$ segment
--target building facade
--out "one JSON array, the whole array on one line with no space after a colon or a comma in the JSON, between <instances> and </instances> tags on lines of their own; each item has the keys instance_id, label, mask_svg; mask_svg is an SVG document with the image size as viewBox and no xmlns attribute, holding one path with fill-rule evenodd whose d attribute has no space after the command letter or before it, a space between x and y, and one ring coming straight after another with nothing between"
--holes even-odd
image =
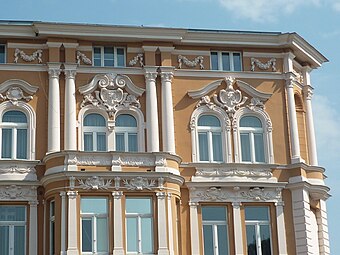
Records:
<instances>
[{"instance_id":1,"label":"building facade","mask_svg":"<svg viewBox=\"0 0 340 255\"><path fill-rule=\"evenodd\" d=\"M158 28L29 22L0 22L0 156L0 255L12 255L145 254L174 255L279 254L283 255L330 254L327 221L326 201L329 196L329 189L324 182L324 169L318 165L312 110L311 72L328 60L296 33L272 33Z\"/></svg>"}]
</instances>

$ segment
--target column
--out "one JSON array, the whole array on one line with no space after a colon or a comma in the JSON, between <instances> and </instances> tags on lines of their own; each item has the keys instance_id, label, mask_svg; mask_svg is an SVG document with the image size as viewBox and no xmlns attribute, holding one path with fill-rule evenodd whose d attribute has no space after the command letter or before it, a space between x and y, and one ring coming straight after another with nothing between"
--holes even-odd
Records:
<instances>
[{"instance_id":1,"label":"column","mask_svg":"<svg viewBox=\"0 0 340 255\"><path fill-rule=\"evenodd\" d=\"M75 86L76 64L65 64L65 71L64 69L65 77L65 102L64 125L64 150L77 150L77 146L76 121L77 120L76 113L76 103Z\"/></svg>"},{"instance_id":2,"label":"column","mask_svg":"<svg viewBox=\"0 0 340 255\"><path fill-rule=\"evenodd\" d=\"M168 237L167 239L168 234L167 229L167 224L166 199L165 201L166 193L164 192L158 192L156 193L157 199L157 206L158 210L157 214L158 218L158 255L169 255L168 242Z\"/></svg>"},{"instance_id":3,"label":"column","mask_svg":"<svg viewBox=\"0 0 340 255\"><path fill-rule=\"evenodd\" d=\"M320 255L329 255L330 253L329 239L328 228L327 212L326 207L326 201L322 199L320 199L319 204L319 209L317 212L317 220L319 232L318 235L319 235L319 239Z\"/></svg>"},{"instance_id":4,"label":"column","mask_svg":"<svg viewBox=\"0 0 340 255\"><path fill-rule=\"evenodd\" d=\"M61 248L60 255L66 255L66 192L60 192L61 202Z\"/></svg>"},{"instance_id":5,"label":"column","mask_svg":"<svg viewBox=\"0 0 340 255\"><path fill-rule=\"evenodd\" d=\"M113 210L114 212L113 217L114 215L113 224L114 238L113 243L114 247L113 248L113 255L123 255L125 254L124 250L123 239L123 224L122 205L122 201L121 199L123 195L123 191L114 191L116 192L112 192L113 200Z\"/></svg>"},{"instance_id":6,"label":"column","mask_svg":"<svg viewBox=\"0 0 340 255\"><path fill-rule=\"evenodd\" d=\"M293 214L293 220L295 233L296 243L296 255L306 255L313 254L313 248L312 237L312 230L313 232L311 221L311 216L309 200L309 192L304 188L299 186L293 189L292 192Z\"/></svg>"},{"instance_id":7,"label":"column","mask_svg":"<svg viewBox=\"0 0 340 255\"><path fill-rule=\"evenodd\" d=\"M173 222L172 204L172 194L170 193L167 194L168 202L167 204L168 208L168 226L169 244L169 253L170 255L174 255L174 238L173 227L174 229Z\"/></svg>"},{"instance_id":8,"label":"column","mask_svg":"<svg viewBox=\"0 0 340 255\"><path fill-rule=\"evenodd\" d=\"M55 64L49 63L48 65L49 81L48 116L48 153L60 151L60 90L59 85L60 65L59 63Z\"/></svg>"},{"instance_id":9,"label":"column","mask_svg":"<svg viewBox=\"0 0 340 255\"><path fill-rule=\"evenodd\" d=\"M38 234L37 223L38 225L37 218L37 209L38 201L30 201L29 204L30 209L29 224L29 255L34 255L38 254L38 241L37 243L38 238Z\"/></svg>"},{"instance_id":10,"label":"column","mask_svg":"<svg viewBox=\"0 0 340 255\"><path fill-rule=\"evenodd\" d=\"M69 191L67 192L68 200L68 240L67 255L79 255L78 246L78 221L77 214L78 216L77 203L77 198L78 192L76 191Z\"/></svg>"},{"instance_id":11,"label":"column","mask_svg":"<svg viewBox=\"0 0 340 255\"><path fill-rule=\"evenodd\" d=\"M240 209L241 203L239 202L234 202L232 203L233 209L233 220L234 228L235 248L235 255L243 255L243 241L242 224L241 213Z\"/></svg>"},{"instance_id":12,"label":"column","mask_svg":"<svg viewBox=\"0 0 340 255\"><path fill-rule=\"evenodd\" d=\"M314 127L313 114L312 107L312 103L311 101L313 93L313 89L312 87L307 85L303 87L304 96L306 109L306 127L308 143L308 147L309 163L310 165L317 166L318 165L317 152L315 134Z\"/></svg>"},{"instance_id":13,"label":"column","mask_svg":"<svg viewBox=\"0 0 340 255\"><path fill-rule=\"evenodd\" d=\"M162 94L162 128L163 152L169 152L175 154L175 145L174 124L173 108L172 91L172 85L173 71L172 73L173 68L167 68L161 67Z\"/></svg>"},{"instance_id":14,"label":"column","mask_svg":"<svg viewBox=\"0 0 340 255\"><path fill-rule=\"evenodd\" d=\"M275 204L276 208L277 226L278 238L278 242L279 254L282 255L286 255L288 254L287 250L286 235L285 225L284 212L284 202L282 201L280 201Z\"/></svg>"},{"instance_id":15,"label":"column","mask_svg":"<svg viewBox=\"0 0 340 255\"><path fill-rule=\"evenodd\" d=\"M159 152L159 136L158 117L157 94L156 87L157 67L145 67L146 92L146 109L147 143L147 152Z\"/></svg>"},{"instance_id":16,"label":"column","mask_svg":"<svg viewBox=\"0 0 340 255\"><path fill-rule=\"evenodd\" d=\"M295 103L294 96L294 90L293 79L294 78L290 77L286 80L287 102L288 100L288 112L289 128L290 134L291 154L291 164L301 162L299 141L298 128L297 120Z\"/></svg>"},{"instance_id":17,"label":"column","mask_svg":"<svg viewBox=\"0 0 340 255\"><path fill-rule=\"evenodd\" d=\"M199 232L198 218L198 214L197 210L198 202L189 202L190 210L190 229L191 249L191 255L200 255L200 247L199 236L200 230Z\"/></svg>"}]
</instances>

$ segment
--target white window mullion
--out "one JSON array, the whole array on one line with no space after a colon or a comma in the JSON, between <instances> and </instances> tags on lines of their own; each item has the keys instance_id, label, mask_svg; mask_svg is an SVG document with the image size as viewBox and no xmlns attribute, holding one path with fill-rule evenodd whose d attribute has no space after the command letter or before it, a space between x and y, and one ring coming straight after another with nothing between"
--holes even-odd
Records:
<instances>
[{"instance_id":1,"label":"white window mullion","mask_svg":"<svg viewBox=\"0 0 340 255\"><path fill-rule=\"evenodd\" d=\"M17 151L17 128L13 128L12 131L12 150L11 157L12 159L16 159L17 157L16 153Z\"/></svg>"},{"instance_id":2,"label":"white window mullion","mask_svg":"<svg viewBox=\"0 0 340 255\"><path fill-rule=\"evenodd\" d=\"M213 226L213 236L214 234L213 239L214 251L214 255L219 255L218 250L219 252L218 245L218 235L217 226L215 223Z\"/></svg>"},{"instance_id":3,"label":"white window mullion","mask_svg":"<svg viewBox=\"0 0 340 255\"><path fill-rule=\"evenodd\" d=\"M230 71L234 71L234 65L233 56L233 52L230 52L229 55L230 67Z\"/></svg>"},{"instance_id":4,"label":"white window mullion","mask_svg":"<svg viewBox=\"0 0 340 255\"><path fill-rule=\"evenodd\" d=\"M137 217L137 221L138 227L137 225L138 241L138 253L142 253L142 228L141 230L142 226L142 222L141 217L139 214Z\"/></svg>"},{"instance_id":5,"label":"white window mullion","mask_svg":"<svg viewBox=\"0 0 340 255\"><path fill-rule=\"evenodd\" d=\"M97 132L93 132L93 151L97 151L97 137L98 133Z\"/></svg>"},{"instance_id":6,"label":"white window mullion","mask_svg":"<svg viewBox=\"0 0 340 255\"><path fill-rule=\"evenodd\" d=\"M222 56L222 52L217 52L218 56L218 70L222 71L223 69L223 63Z\"/></svg>"},{"instance_id":7,"label":"white window mullion","mask_svg":"<svg viewBox=\"0 0 340 255\"><path fill-rule=\"evenodd\" d=\"M92 226L93 242L93 247L92 251L95 253L97 253L97 218L96 216L92 216Z\"/></svg>"},{"instance_id":8,"label":"white window mullion","mask_svg":"<svg viewBox=\"0 0 340 255\"><path fill-rule=\"evenodd\" d=\"M256 162L255 148L254 133L252 132L249 133L250 145L251 161L252 163Z\"/></svg>"},{"instance_id":9,"label":"white window mullion","mask_svg":"<svg viewBox=\"0 0 340 255\"><path fill-rule=\"evenodd\" d=\"M101 48L101 66L104 66L104 47L103 46L99 47Z\"/></svg>"},{"instance_id":10,"label":"white window mullion","mask_svg":"<svg viewBox=\"0 0 340 255\"><path fill-rule=\"evenodd\" d=\"M210 131L207 132L208 148L209 158L209 162L213 162L214 161L213 158L213 151L212 136L212 132Z\"/></svg>"},{"instance_id":11,"label":"white window mullion","mask_svg":"<svg viewBox=\"0 0 340 255\"><path fill-rule=\"evenodd\" d=\"M9 253L10 255L14 255L15 244L14 235L14 225L10 225L9 228Z\"/></svg>"},{"instance_id":12,"label":"white window mullion","mask_svg":"<svg viewBox=\"0 0 340 255\"><path fill-rule=\"evenodd\" d=\"M117 48L116 47L112 48L114 49L113 53L114 51L114 67L117 67L118 65L118 63L117 58L118 60L117 53Z\"/></svg>"},{"instance_id":13,"label":"white window mullion","mask_svg":"<svg viewBox=\"0 0 340 255\"><path fill-rule=\"evenodd\" d=\"M261 238L260 229L260 225L258 222L255 226L256 238L257 253L258 255L262 255L261 244Z\"/></svg>"},{"instance_id":14,"label":"white window mullion","mask_svg":"<svg viewBox=\"0 0 340 255\"><path fill-rule=\"evenodd\" d=\"M124 140L125 148L125 152L128 152L129 151L128 144L128 132L124 132Z\"/></svg>"}]
</instances>

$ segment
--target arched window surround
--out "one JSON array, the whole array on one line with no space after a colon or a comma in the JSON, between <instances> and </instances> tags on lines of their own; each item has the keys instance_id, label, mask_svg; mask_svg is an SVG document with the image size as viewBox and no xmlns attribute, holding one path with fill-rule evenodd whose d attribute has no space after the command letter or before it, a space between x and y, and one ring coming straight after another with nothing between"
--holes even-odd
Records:
<instances>
[{"instance_id":1,"label":"arched window surround","mask_svg":"<svg viewBox=\"0 0 340 255\"><path fill-rule=\"evenodd\" d=\"M215 107L212 109L205 105L199 107L195 109L191 116L190 127L191 131L192 151L192 162L200 162L199 157L199 151L198 128L198 120L201 116L206 115L211 115L217 117L219 120L221 125L222 147L222 156L223 154L222 162L226 163L230 163L232 161L231 148L231 132L230 121L225 111L219 107Z\"/></svg>"},{"instance_id":2,"label":"arched window surround","mask_svg":"<svg viewBox=\"0 0 340 255\"><path fill-rule=\"evenodd\" d=\"M84 107L79 111L78 118L78 150L84 151L84 142L83 140L84 124L83 124L85 116L89 114L94 113L102 115L106 121L107 127L107 151L116 151L115 144L116 144L115 137L115 120L119 115L124 114L128 114L132 116L136 119L137 123L138 139L138 152L145 152L145 125L143 113L142 114L141 110L135 107L117 107L117 110L114 115L110 118L106 110L102 108L93 106L89 105Z\"/></svg>"},{"instance_id":3,"label":"arched window surround","mask_svg":"<svg viewBox=\"0 0 340 255\"><path fill-rule=\"evenodd\" d=\"M7 101L0 104L0 114L1 128L2 126L2 118L5 113L9 111L18 111L22 112L26 115L27 119L27 159L17 159L20 160L35 160L36 149L36 114L32 107L28 104L19 100L14 106L11 102ZM0 130L0 139L2 139L2 127ZM0 156L1 154L1 145L0 147Z\"/></svg>"},{"instance_id":4,"label":"arched window surround","mask_svg":"<svg viewBox=\"0 0 340 255\"><path fill-rule=\"evenodd\" d=\"M264 145L265 163L274 164L273 142L272 137L272 123L269 116L263 109L256 107L252 109L246 108L248 107L244 107L235 112L233 119L233 128L234 150L234 157L236 163L241 163L241 141L239 129L240 127L240 121L242 117L247 116L253 116L258 118L261 122L263 130Z\"/></svg>"}]
</instances>

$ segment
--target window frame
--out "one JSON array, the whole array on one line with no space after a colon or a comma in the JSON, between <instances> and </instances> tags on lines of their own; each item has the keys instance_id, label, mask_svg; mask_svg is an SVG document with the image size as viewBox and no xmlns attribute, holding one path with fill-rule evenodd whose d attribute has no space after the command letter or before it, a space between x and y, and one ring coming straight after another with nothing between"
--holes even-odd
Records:
<instances>
[{"instance_id":1,"label":"window frame","mask_svg":"<svg viewBox=\"0 0 340 255\"><path fill-rule=\"evenodd\" d=\"M155 218L154 220L155 214L154 201L153 197L149 196L126 196L125 199L125 205L126 207L126 201L131 198L134 199L146 199L150 200L151 209L151 213L147 214L135 213L127 213L125 206L125 234L126 241L125 243L126 247L125 247L127 255L135 255L140 254L147 255L151 255L155 254L155 236L157 235L154 230L155 224ZM147 218L151 219L151 227L153 235L149 238L151 238L152 246L152 251L149 253L143 253L142 248L142 240L143 242L142 233L142 224L141 219L143 218ZM138 250L136 251L128 251L128 242L127 219L129 218L136 218L137 220L137 224L136 229L137 229L136 246Z\"/></svg>"},{"instance_id":2,"label":"window frame","mask_svg":"<svg viewBox=\"0 0 340 255\"><path fill-rule=\"evenodd\" d=\"M105 199L106 201L106 214L102 213L83 213L80 208L80 253L84 255L94 255L92 254L101 255L109 255L110 251L110 247L109 228L109 200L107 197L103 196L82 196L80 200L80 207L81 205L81 200L84 198L92 198ZM104 217L107 221L106 231L107 235L107 251L103 252L99 252L97 251L98 247L97 248L98 243L97 236L97 226L98 228L97 221L99 219L103 219ZM91 252L83 251L82 240L82 225L83 219L90 219L91 223L92 241L92 250Z\"/></svg>"},{"instance_id":3,"label":"window frame","mask_svg":"<svg viewBox=\"0 0 340 255\"><path fill-rule=\"evenodd\" d=\"M27 253L27 206L23 205L8 205L2 204L0 206L13 207L23 207L25 210L25 220L23 221L0 221L0 226L8 226L9 240L9 246L8 244L9 251L9 255L14 255L15 247L16 246L15 241L14 230L15 226L24 226L24 234L25 232L24 239L24 245L23 243L24 251L24 255L28 254Z\"/></svg>"},{"instance_id":4,"label":"window frame","mask_svg":"<svg viewBox=\"0 0 340 255\"><path fill-rule=\"evenodd\" d=\"M126 67L126 47L114 46L93 46L92 49L92 62L94 67ZM105 65L105 57L104 59L105 53L105 47L108 47L113 48L113 63L114 61L113 66L111 66ZM124 53L124 63L122 66L118 66L118 59L117 50L119 49L123 49ZM101 64L99 65L95 65L95 54L94 52L95 48L101 49L100 50L100 58Z\"/></svg>"},{"instance_id":5,"label":"window frame","mask_svg":"<svg viewBox=\"0 0 340 255\"><path fill-rule=\"evenodd\" d=\"M268 220L247 220L245 214L245 227L246 235L247 237L247 231L246 227L249 226L254 226L255 228L256 243L256 247L257 255L262 255L261 236L260 226L262 225L263 226L264 225L269 227L270 243L270 251L272 255L273 253L273 237L271 221L271 210L270 206L258 205L246 205L244 208L244 214L247 207L266 207L267 209L268 216ZM246 237L246 241L247 252L248 254L248 242Z\"/></svg>"},{"instance_id":6,"label":"window frame","mask_svg":"<svg viewBox=\"0 0 340 255\"><path fill-rule=\"evenodd\" d=\"M227 234L226 232L227 238L227 251L229 255L231 251L230 242L230 235L229 230L230 224L228 224L229 216L229 209L227 205L208 204L206 205L202 204L201 207L201 215L202 219L201 223L202 227L202 238L203 252L204 250L204 229L203 231L204 226L212 226L213 236L213 241L214 255L226 255L224 254L219 254L218 247L219 249L218 240L218 233L217 226L225 226L226 228ZM226 216L225 214L226 219L225 221L217 220L203 220L203 207L221 207L225 209L225 210Z\"/></svg>"},{"instance_id":7,"label":"window frame","mask_svg":"<svg viewBox=\"0 0 340 255\"><path fill-rule=\"evenodd\" d=\"M139 138L138 125L138 121L134 115L127 113L121 113L116 116L116 122L119 117L123 115L129 115L135 119L136 123L136 127L131 127L117 126L116 124L115 129L115 151L119 151L117 149L117 134L123 134L124 138L124 151L120 151L123 152L138 152L139 150L139 141L138 136ZM130 151L129 148L129 134L136 134L137 150L138 151Z\"/></svg>"},{"instance_id":8,"label":"window frame","mask_svg":"<svg viewBox=\"0 0 340 255\"><path fill-rule=\"evenodd\" d=\"M4 62L0 62L0 64L6 64L7 62L7 49L6 44L0 44L0 47L2 47L3 45L4 49Z\"/></svg>"},{"instance_id":9,"label":"window frame","mask_svg":"<svg viewBox=\"0 0 340 255\"><path fill-rule=\"evenodd\" d=\"M54 251L55 245L55 233L53 232L52 234L52 225L54 225L53 230L54 231L55 231L55 200L51 200L49 204L49 253L50 255L54 255L55 253L55 249ZM53 208L53 215L52 212L51 207L52 208ZM53 203L53 207L52 206Z\"/></svg>"},{"instance_id":10,"label":"window frame","mask_svg":"<svg viewBox=\"0 0 340 255\"><path fill-rule=\"evenodd\" d=\"M87 133L91 133L92 135L92 143L93 145L92 150L86 150L86 152L103 152L108 151L108 136L107 119L101 113L93 112L88 112L88 113L84 115L83 122L83 126L82 139L83 143L82 144L82 150L85 151L85 134ZM88 115L90 115L93 114L99 115L104 118L105 124L105 126L86 126L84 125L85 119ZM100 133L105 133L105 149L104 151L98 150L97 145L98 145L97 140L99 132Z\"/></svg>"},{"instance_id":11,"label":"window frame","mask_svg":"<svg viewBox=\"0 0 340 255\"><path fill-rule=\"evenodd\" d=\"M214 71L218 71L235 72L242 72L243 70L242 52L240 51L216 51L212 50L211 52L210 50L210 69ZM229 60L230 70L224 70L223 67L223 59L222 57L223 53L228 53L229 55ZM240 69L239 71L235 71L234 56L235 53L240 54ZM212 53L217 53L217 63L218 69L212 69Z\"/></svg>"}]
</instances>

